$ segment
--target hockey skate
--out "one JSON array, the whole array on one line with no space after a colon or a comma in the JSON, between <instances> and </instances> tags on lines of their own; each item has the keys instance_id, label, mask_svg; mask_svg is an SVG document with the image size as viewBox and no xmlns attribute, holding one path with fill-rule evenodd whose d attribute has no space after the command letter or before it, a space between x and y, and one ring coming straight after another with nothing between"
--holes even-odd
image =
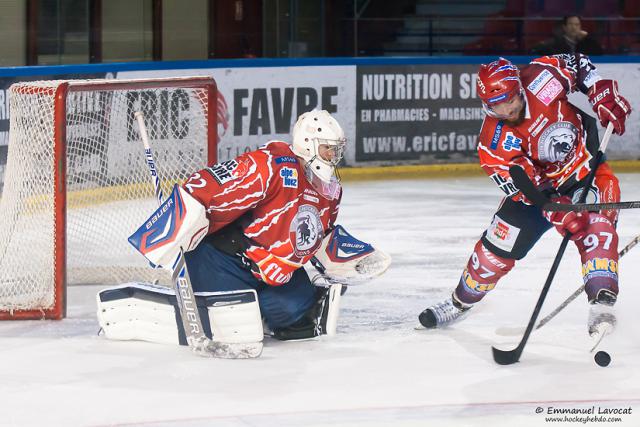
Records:
<instances>
[{"instance_id":1,"label":"hockey skate","mask_svg":"<svg viewBox=\"0 0 640 427\"><path fill-rule=\"evenodd\" d=\"M610 334L614 330L616 323L616 318L614 312L614 305L618 296L607 289L601 289L598 293L595 299L591 303L588 320L588 331L590 336L593 337L600 335L605 332Z\"/></svg>"},{"instance_id":2,"label":"hockey skate","mask_svg":"<svg viewBox=\"0 0 640 427\"><path fill-rule=\"evenodd\" d=\"M452 295L451 297L440 303L434 305L424 310L419 316L420 323L427 329L432 329L447 326L464 318L472 306L470 305L465 305Z\"/></svg>"}]
</instances>

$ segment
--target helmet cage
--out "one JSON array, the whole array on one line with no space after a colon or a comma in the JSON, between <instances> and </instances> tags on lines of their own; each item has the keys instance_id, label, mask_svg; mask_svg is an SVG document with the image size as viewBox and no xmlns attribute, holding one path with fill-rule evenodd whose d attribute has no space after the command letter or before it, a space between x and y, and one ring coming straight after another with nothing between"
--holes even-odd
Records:
<instances>
[{"instance_id":1,"label":"helmet cage","mask_svg":"<svg viewBox=\"0 0 640 427\"><path fill-rule=\"evenodd\" d=\"M330 183L338 165L344 156L346 141L343 130L334 118L325 110L314 110L301 115L293 128L293 138L292 151L304 161L309 170L326 183Z\"/></svg>"},{"instance_id":2,"label":"helmet cage","mask_svg":"<svg viewBox=\"0 0 640 427\"><path fill-rule=\"evenodd\" d=\"M314 138L314 146L316 150L315 156L318 156L322 160L335 167L337 166L344 156L346 141L345 137L337 139L332 139ZM325 145L324 153L320 153L320 147Z\"/></svg>"}]
</instances>

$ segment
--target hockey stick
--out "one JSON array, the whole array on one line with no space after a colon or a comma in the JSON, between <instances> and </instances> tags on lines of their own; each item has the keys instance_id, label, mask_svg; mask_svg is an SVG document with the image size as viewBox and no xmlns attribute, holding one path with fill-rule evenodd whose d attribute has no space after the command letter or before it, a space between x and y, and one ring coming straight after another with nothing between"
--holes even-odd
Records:
<instances>
[{"instance_id":1,"label":"hockey stick","mask_svg":"<svg viewBox=\"0 0 640 427\"><path fill-rule=\"evenodd\" d=\"M535 328L537 330L544 326L579 296L584 292L584 285L582 285L563 302L545 317L540 320ZM520 327L504 327L496 329L497 335L515 335L524 333L524 328ZM626 253L640 242L640 235L638 235L623 248L619 253L619 258L622 258Z\"/></svg>"},{"instance_id":2,"label":"hockey stick","mask_svg":"<svg viewBox=\"0 0 640 427\"><path fill-rule=\"evenodd\" d=\"M171 269L172 279L186 340L191 350L199 356L234 359L243 358L254 358L260 356L263 347L262 342L246 344L234 343L224 343L211 340L205 335L192 286L188 273L183 250L181 246ZM161 206L163 201L163 196L160 186L160 181L155 166L154 158L149 142L142 112L136 112L135 116L138 122L141 138L145 149L145 153L155 189L156 196Z\"/></svg>"},{"instance_id":3,"label":"hockey stick","mask_svg":"<svg viewBox=\"0 0 640 427\"><path fill-rule=\"evenodd\" d=\"M521 167L514 167L510 170L510 174L516 187L536 206L544 211L589 211L610 210L629 209L640 208L640 201L615 202L609 203L594 203L588 204L584 203L570 204L552 202L546 195L539 191Z\"/></svg>"},{"instance_id":4,"label":"hockey stick","mask_svg":"<svg viewBox=\"0 0 640 427\"><path fill-rule=\"evenodd\" d=\"M142 112L136 111L134 115L138 123L141 139L144 146L147 163L152 179L158 201L161 204L164 198L160 184L159 177L155 167L155 163L152 150L151 150L143 114Z\"/></svg>"},{"instance_id":5,"label":"hockey stick","mask_svg":"<svg viewBox=\"0 0 640 427\"><path fill-rule=\"evenodd\" d=\"M545 325L569 304L579 296L584 290L584 285L581 285L577 290L555 309L540 321L536 327L538 329ZM638 235L622 249L619 253L619 258L621 258L632 248L637 245L640 240L640 235Z\"/></svg>"},{"instance_id":6,"label":"hockey stick","mask_svg":"<svg viewBox=\"0 0 640 427\"><path fill-rule=\"evenodd\" d=\"M509 365L518 362L530 335L534 328L538 316L559 265L572 234L567 233L564 237L555 258L526 329L524 335L517 347L511 350L502 350L492 347L493 358L495 362L501 365ZM605 151L613 130L613 124L609 123L594 161L593 167L586 179L579 199L579 203L584 203L588 193L588 189L593 181L596 172L603 159ZM518 165L511 168L510 173L513 177L516 171L525 172Z\"/></svg>"},{"instance_id":7,"label":"hockey stick","mask_svg":"<svg viewBox=\"0 0 640 427\"><path fill-rule=\"evenodd\" d=\"M627 201L625 202L599 203L583 204L567 204L550 202L543 204L541 208L546 211L590 211L609 210L632 209L640 208L640 201Z\"/></svg>"}]
</instances>

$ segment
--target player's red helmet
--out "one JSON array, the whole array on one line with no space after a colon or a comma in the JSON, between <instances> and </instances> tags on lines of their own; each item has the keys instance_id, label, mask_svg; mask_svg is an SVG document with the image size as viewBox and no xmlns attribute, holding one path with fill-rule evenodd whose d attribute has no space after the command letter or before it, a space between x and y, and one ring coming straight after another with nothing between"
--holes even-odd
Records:
<instances>
[{"instance_id":1,"label":"player's red helmet","mask_svg":"<svg viewBox=\"0 0 640 427\"><path fill-rule=\"evenodd\" d=\"M495 117L497 116L491 107L497 104L509 101L516 96L523 96L523 91L518 68L505 58L501 58L489 64L481 64L477 78L477 92L482 101L483 107L488 115Z\"/></svg>"}]
</instances>

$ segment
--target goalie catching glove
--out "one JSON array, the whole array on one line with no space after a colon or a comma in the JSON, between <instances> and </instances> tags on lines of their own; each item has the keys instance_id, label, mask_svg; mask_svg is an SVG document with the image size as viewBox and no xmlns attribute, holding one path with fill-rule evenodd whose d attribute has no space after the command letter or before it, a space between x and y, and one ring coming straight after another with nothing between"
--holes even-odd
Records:
<instances>
[{"instance_id":1,"label":"goalie catching glove","mask_svg":"<svg viewBox=\"0 0 640 427\"><path fill-rule=\"evenodd\" d=\"M171 194L138 230L128 238L130 244L150 261L153 265L171 269L181 248L186 252L195 249L208 232L209 226L209 221L206 216L205 207L181 187L175 185Z\"/></svg>"},{"instance_id":2,"label":"goalie catching glove","mask_svg":"<svg viewBox=\"0 0 640 427\"><path fill-rule=\"evenodd\" d=\"M316 283L319 278L323 278L330 282L348 285L358 284L382 275L388 268L391 262L390 256L369 244L361 241L350 235L341 225L337 225L324 239L321 246L311 263L322 273L316 277L311 280Z\"/></svg>"}]
</instances>

